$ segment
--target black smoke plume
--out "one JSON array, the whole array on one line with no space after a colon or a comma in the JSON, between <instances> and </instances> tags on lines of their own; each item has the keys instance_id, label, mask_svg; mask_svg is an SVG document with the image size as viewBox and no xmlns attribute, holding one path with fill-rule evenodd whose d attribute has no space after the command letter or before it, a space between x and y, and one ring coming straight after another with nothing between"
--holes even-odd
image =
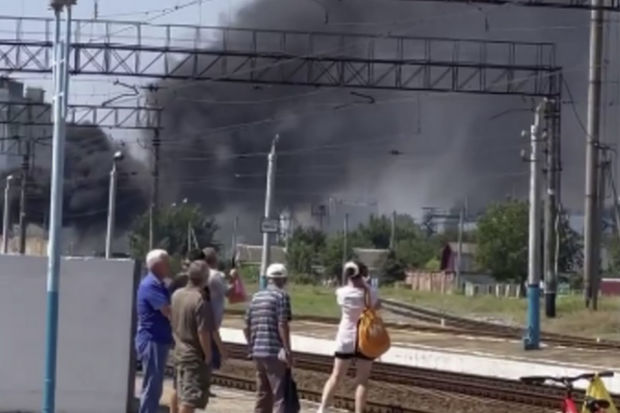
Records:
<instances>
[{"instance_id":1,"label":"black smoke plume","mask_svg":"<svg viewBox=\"0 0 620 413\"><path fill-rule=\"evenodd\" d=\"M103 245L108 206L109 175L112 164L113 155L116 151L124 149L122 145L117 145L100 129L91 125L69 126L66 142L63 207L63 227L73 229L65 239L65 252L70 253L100 253ZM146 194L140 182L144 174L144 166L134 158L127 151L123 151L126 158L118 164L117 227L127 228L135 217L146 209L147 201ZM46 161L35 162L37 166L31 169L27 193L27 214L29 222L40 225L47 229L49 223L51 148L51 140L40 140L35 146L34 155L50 159L50 166L46 167ZM16 188L12 193L11 202L11 221L16 223L19 216L19 192ZM12 173L16 178L21 176L20 169L3 172L4 177Z\"/></svg>"},{"instance_id":2,"label":"black smoke plume","mask_svg":"<svg viewBox=\"0 0 620 413\"><path fill-rule=\"evenodd\" d=\"M258 234L257 224L263 208L267 152L274 135L280 133L276 191L276 210L288 207L309 216L311 205L324 204L331 197L353 200L378 201L381 212L397 210L418 215L422 206L448 207L467 201L472 210L505 196L527 196L527 167L518 154L528 144L519 134L531 124L534 100L509 97L335 89L208 82L163 80L148 98L165 109L162 137L161 193L162 203L172 203L187 198L222 218L219 223L225 230L233 215L240 215L247 228L241 232ZM237 12L230 23L236 27L266 28L464 38L477 38L551 42L557 44L557 64L565 68L564 77L571 94L564 90L562 135L563 165L563 199L566 206L581 207L584 135L576 116L584 120L587 64L588 13L534 8L500 7L379 0L256 0ZM117 149L101 130L81 128L71 130L67 162L65 201L65 224L75 227L82 240L96 237L101 246L106 214L108 175L112 154ZM118 225L126 227L146 208L147 166L128 159L121 164ZM45 222L48 208L49 172L36 170L30 214ZM316 38L318 50L334 47ZM612 106L614 96L606 96L606 107ZM609 74L616 61L605 61ZM205 40L204 48L216 47Z\"/></svg>"},{"instance_id":3,"label":"black smoke plume","mask_svg":"<svg viewBox=\"0 0 620 413\"><path fill-rule=\"evenodd\" d=\"M352 199L376 199L382 211L398 210L417 214L423 206L434 205L447 208L466 199L473 209L491 200L511 196L527 196L527 166L519 157L520 149L528 146L521 133L533 120L532 109L538 101L513 97L367 91L208 82L161 81L151 98L165 108L162 179L166 184L167 203L187 197L206 206L212 213L229 215L240 212L256 219L262 214L267 154L273 135L280 134L276 192L277 209L288 207L309 211L310 204L325 203L330 196ZM587 62L587 14L535 8L485 7L474 5L439 5L435 3L376 1L300 1L256 0L238 12L234 18L235 27L278 28L315 31L356 31L387 34L465 38L507 39L558 42L557 63L570 69L564 75L575 97L582 99L585 85L584 70L573 68ZM578 205L581 188L582 136L571 110L565 105L563 130L565 201ZM229 44L246 44L231 34ZM318 44L317 50L334 46ZM581 112L580 102L571 102Z\"/></svg>"}]
</instances>

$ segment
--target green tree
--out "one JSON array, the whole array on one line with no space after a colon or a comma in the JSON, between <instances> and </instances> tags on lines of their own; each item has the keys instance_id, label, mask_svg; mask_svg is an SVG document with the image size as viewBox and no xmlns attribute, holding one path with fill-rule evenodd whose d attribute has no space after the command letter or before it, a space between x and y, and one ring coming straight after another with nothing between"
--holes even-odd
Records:
<instances>
[{"instance_id":1,"label":"green tree","mask_svg":"<svg viewBox=\"0 0 620 413\"><path fill-rule=\"evenodd\" d=\"M422 268L426 262L439 256L440 245L438 237L427 237L412 217L406 214L397 214L395 218L395 243L394 248L383 270L386 279L394 281L402 279L407 268ZM350 234L351 244L355 247L385 249L389 248L391 233L391 217L385 216L371 216L368 222L360 226Z\"/></svg>"},{"instance_id":2,"label":"green tree","mask_svg":"<svg viewBox=\"0 0 620 413\"><path fill-rule=\"evenodd\" d=\"M188 253L188 229L192 227L197 242L200 247L215 246L214 236L218 228L213 218L209 216L197 205L182 205L160 209L154 217L154 225L156 238L154 242L154 247L166 249L174 260L178 261ZM136 259L143 260L149 249L149 214L147 211L135 221L130 237L130 248L132 256Z\"/></svg>"},{"instance_id":3,"label":"green tree","mask_svg":"<svg viewBox=\"0 0 620 413\"><path fill-rule=\"evenodd\" d=\"M321 255L321 260L325 268L325 274L328 276L335 276L339 277L342 273L342 265L344 245L344 236L341 232L330 236L326 239L326 243ZM351 244L349 241L348 246L347 257L352 257L352 251Z\"/></svg>"},{"instance_id":4,"label":"green tree","mask_svg":"<svg viewBox=\"0 0 620 413\"><path fill-rule=\"evenodd\" d=\"M320 257L325 247L326 237L324 233L314 228L297 228L292 235L289 241L287 251L287 264L292 272L300 274L307 274L311 273L312 267Z\"/></svg>"},{"instance_id":5,"label":"green tree","mask_svg":"<svg viewBox=\"0 0 620 413\"><path fill-rule=\"evenodd\" d=\"M402 263L405 268L423 268L428 261L434 258L438 258L441 246L438 238L436 237L426 238L421 236L415 238L403 239L396 242L395 249L395 255Z\"/></svg>"},{"instance_id":6,"label":"green tree","mask_svg":"<svg viewBox=\"0 0 620 413\"><path fill-rule=\"evenodd\" d=\"M350 234L350 238L351 242L355 247L385 249L389 248L391 232L391 219L385 216L377 216L371 215L368 222L365 224L360 224L358 228Z\"/></svg>"},{"instance_id":7,"label":"green tree","mask_svg":"<svg viewBox=\"0 0 620 413\"><path fill-rule=\"evenodd\" d=\"M403 281L405 274L406 266L401 259L398 258L394 251L390 251L382 270L383 277L382 282L386 282L389 283L397 281Z\"/></svg>"},{"instance_id":8,"label":"green tree","mask_svg":"<svg viewBox=\"0 0 620 413\"><path fill-rule=\"evenodd\" d=\"M523 201L511 200L491 205L478 222L477 239L478 246L477 261L481 267L490 270L497 279L504 280L523 281L527 277L529 204ZM580 235L570 227L568 219L564 213L559 217L559 228L560 244L558 262L558 269L563 272L577 271L582 266L582 240Z\"/></svg>"},{"instance_id":9,"label":"green tree","mask_svg":"<svg viewBox=\"0 0 620 413\"><path fill-rule=\"evenodd\" d=\"M559 227L560 247L558 259L558 269L562 272L571 272L578 271L582 268L583 262L583 244L581 235L576 231L570 227L570 223L566 214L561 214L559 218Z\"/></svg>"},{"instance_id":10,"label":"green tree","mask_svg":"<svg viewBox=\"0 0 620 413\"><path fill-rule=\"evenodd\" d=\"M477 235L478 246L476 259L481 267L490 271L496 279L501 280L523 281L526 275L528 251L528 203L516 200L511 200L501 203L496 203L489 206L478 222Z\"/></svg>"}]
</instances>

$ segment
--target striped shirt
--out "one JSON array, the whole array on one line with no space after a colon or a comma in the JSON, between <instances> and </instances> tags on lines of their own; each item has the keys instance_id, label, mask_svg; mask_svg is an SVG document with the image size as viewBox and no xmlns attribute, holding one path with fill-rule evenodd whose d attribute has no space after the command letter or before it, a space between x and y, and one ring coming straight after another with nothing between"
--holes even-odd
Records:
<instances>
[{"instance_id":1,"label":"striped shirt","mask_svg":"<svg viewBox=\"0 0 620 413\"><path fill-rule=\"evenodd\" d=\"M249 344L252 357L257 358L277 358L280 350L284 347L279 332L279 324L285 322L290 322L292 318L289 294L273 285L269 285L267 288L254 294L251 302L246 312L245 321L247 329L250 331L250 342Z\"/></svg>"}]
</instances>

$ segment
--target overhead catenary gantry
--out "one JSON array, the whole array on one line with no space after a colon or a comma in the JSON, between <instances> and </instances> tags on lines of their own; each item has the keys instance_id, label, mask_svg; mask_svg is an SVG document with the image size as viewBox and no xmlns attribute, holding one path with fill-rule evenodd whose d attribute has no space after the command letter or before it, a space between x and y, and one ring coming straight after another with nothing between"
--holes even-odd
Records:
<instances>
[{"instance_id":1,"label":"overhead catenary gantry","mask_svg":"<svg viewBox=\"0 0 620 413\"><path fill-rule=\"evenodd\" d=\"M557 97L561 90L561 68L555 64L555 46L551 43L379 35L190 26L184 25L158 25L136 22L77 20L75 24L70 65L72 74L125 76L200 81L209 81L387 90L447 92ZM49 73L51 65L51 19L0 17L0 23L5 34L0 41L0 73Z\"/></svg>"},{"instance_id":2,"label":"overhead catenary gantry","mask_svg":"<svg viewBox=\"0 0 620 413\"><path fill-rule=\"evenodd\" d=\"M544 8L569 9L586 10L598 9L616 12L620 11L620 0L603 0L600 5L592 4L591 0L392 0L390 1L409 2L407 3L422 2L462 3L469 4L474 3L495 6L503 6L508 5Z\"/></svg>"},{"instance_id":3,"label":"overhead catenary gantry","mask_svg":"<svg viewBox=\"0 0 620 413\"><path fill-rule=\"evenodd\" d=\"M72 127L91 127L132 130L152 130L161 128L161 116L162 108L138 106L111 105L107 106L80 104L68 104L67 124ZM53 107L49 104L41 102L32 102L0 101L0 124L6 124L28 126L52 126L51 114Z\"/></svg>"}]
</instances>

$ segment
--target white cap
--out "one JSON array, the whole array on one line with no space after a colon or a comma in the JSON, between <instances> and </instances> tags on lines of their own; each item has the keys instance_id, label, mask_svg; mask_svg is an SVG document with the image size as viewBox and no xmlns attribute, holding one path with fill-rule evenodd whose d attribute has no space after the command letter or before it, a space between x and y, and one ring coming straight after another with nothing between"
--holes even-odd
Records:
<instances>
[{"instance_id":1,"label":"white cap","mask_svg":"<svg viewBox=\"0 0 620 413\"><path fill-rule=\"evenodd\" d=\"M287 278L288 274L288 272L285 265L277 263L275 263L270 265L267 269L266 273L266 277L271 278Z\"/></svg>"}]
</instances>

